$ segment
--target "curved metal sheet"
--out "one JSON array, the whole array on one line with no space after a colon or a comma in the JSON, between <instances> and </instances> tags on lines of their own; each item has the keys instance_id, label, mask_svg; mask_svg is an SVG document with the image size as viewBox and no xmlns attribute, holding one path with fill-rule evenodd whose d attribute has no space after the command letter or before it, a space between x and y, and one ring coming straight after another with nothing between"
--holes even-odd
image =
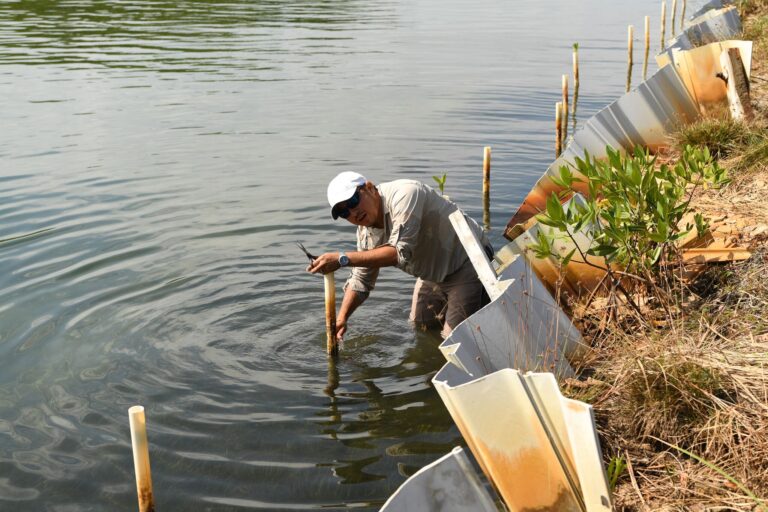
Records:
<instances>
[{"instance_id":1,"label":"curved metal sheet","mask_svg":"<svg viewBox=\"0 0 768 512\"><path fill-rule=\"evenodd\" d=\"M524 224L535 215L544 210L547 198L551 193L561 191L549 178L559 175L560 166L573 164L576 157L583 157L585 151L596 157L606 157L606 145L625 152L639 145L655 151L666 144L665 138L668 133L681 124L690 123L699 117L699 106L689 92L674 66L665 66L637 87L603 109L590 119L574 136L572 141L560 157L553 162L526 197L516 213L510 219L505 232L505 237L512 240L525 230L515 226Z\"/></svg>"},{"instance_id":2,"label":"curved metal sheet","mask_svg":"<svg viewBox=\"0 0 768 512\"><path fill-rule=\"evenodd\" d=\"M384 512L431 512L435 511L448 512L498 512L493 499L480 481L462 448L456 447L449 453L432 463L420 469L404 482L390 497L380 510Z\"/></svg>"}]
</instances>

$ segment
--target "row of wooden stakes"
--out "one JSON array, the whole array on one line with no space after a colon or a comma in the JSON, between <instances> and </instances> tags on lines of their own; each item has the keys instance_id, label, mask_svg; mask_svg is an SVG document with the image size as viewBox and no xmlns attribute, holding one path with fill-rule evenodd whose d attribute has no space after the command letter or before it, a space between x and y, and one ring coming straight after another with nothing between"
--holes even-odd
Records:
<instances>
[{"instance_id":1,"label":"row of wooden stakes","mask_svg":"<svg viewBox=\"0 0 768 512\"><path fill-rule=\"evenodd\" d=\"M569 111L568 75L563 74L562 79L562 101L556 102L555 117L556 141L555 146L555 158L559 157L567 143L567 139ZM576 109L578 97L579 81L578 44L573 44L573 72L574 88L571 114L574 132L576 127ZM626 92L630 91L631 87L633 60L634 26L629 24L627 41L628 53L628 59L626 83ZM644 16L644 32L645 40L642 79L646 81L650 46L650 16ZM666 46L665 42L666 28L666 0L662 0L661 12L660 41L660 52L663 52ZM675 37L675 30L677 7L677 0L672 0L671 35ZM683 29L686 7L686 0L682 0L682 6L680 20L680 29Z\"/></svg>"}]
</instances>

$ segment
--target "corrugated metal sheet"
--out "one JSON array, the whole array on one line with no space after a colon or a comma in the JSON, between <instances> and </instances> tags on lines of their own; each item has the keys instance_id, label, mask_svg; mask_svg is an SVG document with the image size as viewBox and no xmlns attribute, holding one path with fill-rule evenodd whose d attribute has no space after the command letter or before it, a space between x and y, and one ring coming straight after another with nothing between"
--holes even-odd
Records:
<instances>
[{"instance_id":1,"label":"corrugated metal sheet","mask_svg":"<svg viewBox=\"0 0 768 512\"><path fill-rule=\"evenodd\" d=\"M561 166L575 162L575 157L583 157L585 151L596 157L606 157L605 145L624 151L628 151L639 145L654 151L666 144L665 136L679 123L690 123L699 117L698 105L673 66L665 66L635 89L627 93L587 121L583 128L577 131L567 149L548 169L524 200L521 206L508 223L505 235L511 241L528 227L517 227L544 209L547 197L560 189L550 180L550 176L557 176Z\"/></svg>"},{"instance_id":2,"label":"corrugated metal sheet","mask_svg":"<svg viewBox=\"0 0 768 512\"><path fill-rule=\"evenodd\" d=\"M432 380L478 462L495 486L511 511L610 511L611 505L590 405L563 398L552 374L522 374L516 370L505 369L480 378L473 378L449 362Z\"/></svg>"},{"instance_id":3,"label":"corrugated metal sheet","mask_svg":"<svg viewBox=\"0 0 768 512\"><path fill-rule=\"evenodd\" d=\"M403 483L381 508L381 512L430 512L434 511L449 512L497 512L498 510L492 498L479 479L462 448L456 447L448 454L419 470Z\"/></svg>"},{"instance_id":4,"label":"corrugated metal sheet","mask_svg":"<svg viewBox=\"0 0 768 512\"><path fill-rule=\"evenodd\" d=\"M569 376L574 373L567 359L574 356L584 346L581 335L522 255L509 260L500 274L496 285L484 283L492 298L492 302L459 324L439 347L446 358L471 376L478 377L505 368L552 371L559 375ZM479 273L485 272L484 267L490 265L484 255L472 256L475 251L470 246L467 251ZM468 240L460 233L472 231L467 227L459 227L460 238L464 244L480 244L475 240ZM450 217L455 226L462 221L466 222L460 213Z\"/></svg>"},{"instance_id":5,"label":"corrugated metal sheet","mask_svg":"<svg viewBox=\"0 0 768 512\"><path fill-rule=\"evenodd\" d=\"M729 0L711 0L706 3L700 8L689 16L688 20L694 20L704 14L708 11L722 8L733 4L733 1Z\"/></svg>"},{"instance_id":6,"label":"corrugated metal sheet","mask_svg":"<svg viewBox=\"0 0 768 512\"><path fill-rule=\"evenodd\" d=\"M721 9L710 10L692 20L682 33L667 43L667 51L675 48L683 50L687 50L716 42L732 39L742 32L741 21L736 6L728 6Z\"/></svg>"}]
</instances>

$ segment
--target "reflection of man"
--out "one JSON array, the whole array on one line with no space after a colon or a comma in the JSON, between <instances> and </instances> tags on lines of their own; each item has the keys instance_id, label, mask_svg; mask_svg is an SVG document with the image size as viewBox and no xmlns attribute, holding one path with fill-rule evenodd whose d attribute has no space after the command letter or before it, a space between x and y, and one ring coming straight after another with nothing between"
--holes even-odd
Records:
<instances>
[{"instance_id":1,"label":"reflection of man","mask_svg":"<svg viewBox=\"0 0 768 512\"><path fill-rule=\"evenodd\" d=\"M376 186L359 174L347 171L339 174L329 184L327 193L333 218L342 217L357 227L357 252L333 252L322 254L306 269L313 273L329 273L343 266L352 266L351 274L344 287L345 292L337 319L337 338L341 340L347 329L347 321L356 308L364 302L373 288L381 267L394 266L418 278L414 290L410 319L420 326L443 326L443 336L448 335L458 324L485 304L488 299L471 263L448 218L458 207L426 185L413 180L397 180ZM490 244L480 228L472 219L467 218L469 224L490 252Z\"/></svg>"}]
</instances>

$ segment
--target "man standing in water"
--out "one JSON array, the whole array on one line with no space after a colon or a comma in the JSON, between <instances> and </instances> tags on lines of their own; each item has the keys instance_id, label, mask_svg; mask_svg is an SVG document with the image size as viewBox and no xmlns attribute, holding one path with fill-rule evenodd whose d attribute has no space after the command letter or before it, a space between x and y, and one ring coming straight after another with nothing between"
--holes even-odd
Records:
<instances>
[{"instance_id":1,"label":"man standing in water","mask_svg":"<svg viewBox=\"0 0 768 512\"><path fill-rule=\"evenodd\" d=\"M488 302L488 298L467 255L447 216L458 209L456 205L422 183L411 180L398 180L381 184L377 186L358 173L347 171L339 174L328 184L327 195L333 219L340 217L357 226L357 251L348 253L340 252L324 253L313 261L306 270L312 273L328 273L343 267L352 267L351 274L344 287L344 296L336 321L337 339L341 340L346 332L349 317L367 298L374 285L381 267L395 266L418 278L414 289L410 320L420 327L442 327L442 333L445 337L462 321ZM477 223L465 215L470 226L486 248L486 252L493 253L487 238Z\"/></svg>"}]
</instances>

